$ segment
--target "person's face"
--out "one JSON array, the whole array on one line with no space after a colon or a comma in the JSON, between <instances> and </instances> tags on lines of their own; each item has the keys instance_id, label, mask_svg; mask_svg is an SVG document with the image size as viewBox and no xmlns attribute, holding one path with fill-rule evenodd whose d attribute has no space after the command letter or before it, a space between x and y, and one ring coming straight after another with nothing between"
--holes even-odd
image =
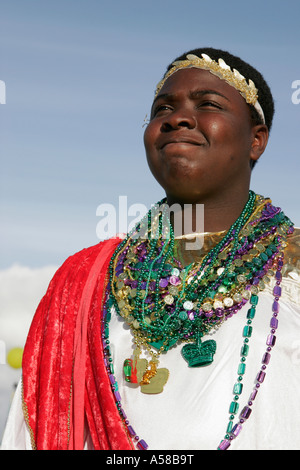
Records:
<instances>
[{"instance_id":1,"label":"person's face","mask_svg":"<svg viewBox=\"0 0 300 470\"><path fill-rule=\"evenodd\" d=\"M144 140L148 164L151 171L158 182L165 190L170 201L190 203L200 201L208 197L228 191L236 193L242 188L249 187L251 170L249 161L260 157L254 149L257 144L256 133L251 121L249 108L244 99L237 90L208 71L191 68L176 72L166 81L152 107L150 121L145 131Z\"/></svg>"}]
</instances>

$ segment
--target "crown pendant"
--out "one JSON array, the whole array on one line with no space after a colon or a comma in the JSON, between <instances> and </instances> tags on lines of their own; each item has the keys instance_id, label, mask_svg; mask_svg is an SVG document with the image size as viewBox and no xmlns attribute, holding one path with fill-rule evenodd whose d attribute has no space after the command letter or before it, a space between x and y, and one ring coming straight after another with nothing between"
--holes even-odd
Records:
<instances>
[{"instance_id":1,"label":"crown pendant","mask_svg":"<svg viewBox=\"0 0 300 470\"><path fill-rule=\"evenodd\" d=\"M199 331L197 338L196 343L187 344L183 347L181 352L183 357L187 362L189 367L201 367L209 365L213 362L214 356L216 352L216 340L207 340L203 342L201 340L202 335Z\"/></svg>"}]
</instances>

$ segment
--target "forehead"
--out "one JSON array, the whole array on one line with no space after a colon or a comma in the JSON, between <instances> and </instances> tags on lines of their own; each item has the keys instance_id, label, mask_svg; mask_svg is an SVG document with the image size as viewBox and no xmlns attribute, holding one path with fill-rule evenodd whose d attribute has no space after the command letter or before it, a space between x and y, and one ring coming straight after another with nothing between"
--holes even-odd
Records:
<instances>
[{"instance_id":1,"label":"forehead","mask_svg":"<svg viewBox=\"0 0 300 470\"><path fill-rule=\"evenodd\" d=\"M187 94L194 91L208 90L212 92L215 91L224 95L229 101L237 101L246 104L245 100L235 88L209 71L195 68L189 68L182 70L182 69L175 72L167 79L156 98L166 94L178 94L183 93Z\"/></svg>"}]
</instances>

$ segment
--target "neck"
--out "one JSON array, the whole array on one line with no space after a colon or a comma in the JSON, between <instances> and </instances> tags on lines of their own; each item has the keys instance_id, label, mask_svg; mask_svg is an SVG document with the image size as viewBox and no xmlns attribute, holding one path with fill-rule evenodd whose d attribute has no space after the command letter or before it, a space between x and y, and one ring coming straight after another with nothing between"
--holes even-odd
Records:
<instances>
[{"instance_id":1,"label":"neck","mask_svg":"<svg viewBox=\"0 0 300 470\"><path fill-rule=\"evenodd\" d=\"M167 203L170 208L170 219L175 231L175 235L186 235L190 233L217 232L228 230L240 215L248 199L249 192L248 188L242 193L240 192L230 197L214 198L202 198L195 202L190 203L179 201L171 197L167 197Z\"/></svg>"}]
</instances>

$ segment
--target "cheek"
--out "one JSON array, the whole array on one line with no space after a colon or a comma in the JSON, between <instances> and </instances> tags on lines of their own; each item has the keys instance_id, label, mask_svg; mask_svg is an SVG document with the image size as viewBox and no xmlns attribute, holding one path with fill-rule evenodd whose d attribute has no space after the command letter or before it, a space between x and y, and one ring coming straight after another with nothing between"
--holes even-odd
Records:
<instances>
[{"instance_id":1,"label":"cheek","mask_svg":"<svg viewBox=\"0 0 300 470\"><path fill-rule=\"evenodd\" d=\"M144 144L146 152L147 153L153 151L155 148L155 144L157 136L159 132L158 126L157 126L150 122L147 126L144 132Z\"/></svg>"},{"instance_id":2,"label":"cheek","mask_svg":"<svg viewBox=\"0 0 300 470\"><path fill-rule=\"evenodd\" d=\"M156 140L159 133L159 127L152 124L154 123L150 123L145 130L144 135L144 144L147 162L150 170L157 180L161 169L160 170L161 163L159 160L158 152L156 146Z\"/></svg>"},{"instance_id":3,"label":"cheek","mask_svg":"<svg viewBox=\"0 0 300 470\"><path fill-rule=\"evenodd\" d=\"M210 124L208 129L209 141L212 147L219 149L225 158L226 155L228 159L232 161L236 159L240 159L243 154L248 157L251 146L251 134L249 125L244 125L241 116L241 120L235 119L224 120L219 122L218 121L214 121Z\"/></svg>"},{"instance_id":4,"label":"cheek","mask_svg":"<svg viewBox=\"0 0 300 470\"><path fill-rule=\"evenodd\" d=\"M211 143L215 145L219 144L220 145L225 145L230 143L236 139L236 126L229 119L229 123L223 119L224 120L212 120L211 122L207 122L207 129L208 137Z\"/></svg>"}]
</instances>

